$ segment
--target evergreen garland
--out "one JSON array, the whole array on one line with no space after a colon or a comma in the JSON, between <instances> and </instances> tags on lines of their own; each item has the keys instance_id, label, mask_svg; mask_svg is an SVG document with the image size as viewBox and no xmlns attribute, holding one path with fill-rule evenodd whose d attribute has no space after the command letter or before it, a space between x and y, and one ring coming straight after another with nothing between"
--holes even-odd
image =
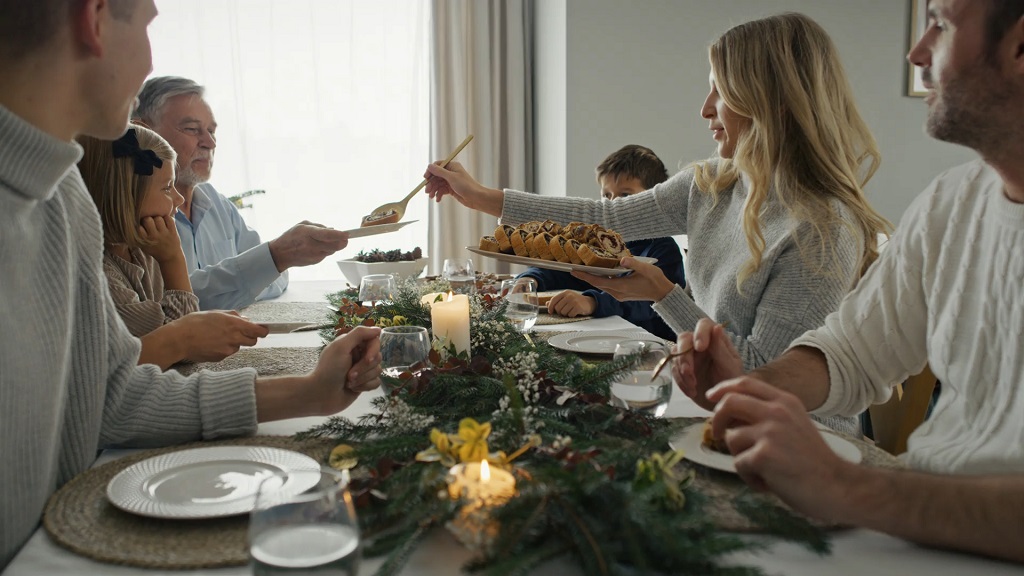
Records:
<instances>
[{"instance_id":1,"label":"evergreen garland","mask_svg":"<svg viewBox=\"0 0 1024 576\"><path fill-rule=\"evenodd\" d=\"M341 443L332 454L331 464L349 470L368 556L388 555L377 575L399 574L415 548L431 529L457 521L465 502L447 497L446 476L459 450L482 449L489 461L514 473L517 494L502 505L486 509L489 531L466 570L496 576L521 575L557 555L571 554L585 574L667 573L760 574L760 569L718 565L724 555L761 546L719 529L701 512L702 496L688 488L693 473L679 462L682 453L667 451L668 441L684 424L616 408L608 404L610 382L629 360L591 364L520 335L504 316L504 304L490 295L472 297L472 358L439 348L432 351L430 365L391 381L393 393L373 400L375 411L354 422L338 415L298 437L330 437ZM325 342L357 325L408 324L430 327L430 308L420 302L421 294L447 288L437 284L423 286L411 281L402 284L392 302L369 308L358 305L354 289L327 296L339 312L337 325L321 332ZM829 549L825 534L802 519L757 497L742 497L735 507L770 534L801 543L822 554Z\"/></svg>"}]
</instances>

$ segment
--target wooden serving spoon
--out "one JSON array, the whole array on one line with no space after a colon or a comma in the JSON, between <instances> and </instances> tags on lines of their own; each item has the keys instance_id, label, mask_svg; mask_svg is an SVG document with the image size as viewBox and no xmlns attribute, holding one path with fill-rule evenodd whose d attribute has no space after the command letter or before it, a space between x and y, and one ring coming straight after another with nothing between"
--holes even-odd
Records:
<instances>
[{"instance_id":1,"label":"wooden serving spoon","mask_svg":"<svg viewBox=\"0 0 1024 576\"><path fill-rule=\"evenodd\" d=\"M387 203L378 207L371 212L370 215L363 218L363 225L367 225L367 221L371 219L381 220L392 212L397 213L397 218L393 216L388 218L388 223L392 223L400 221L404 216L408 202L428 183L425 178L421 183L414 188L404 199L398 202ZM446 167L473 138L473 134L469 134L462 142L444 161L443 167Z\"/></svg>"}]
</instances>

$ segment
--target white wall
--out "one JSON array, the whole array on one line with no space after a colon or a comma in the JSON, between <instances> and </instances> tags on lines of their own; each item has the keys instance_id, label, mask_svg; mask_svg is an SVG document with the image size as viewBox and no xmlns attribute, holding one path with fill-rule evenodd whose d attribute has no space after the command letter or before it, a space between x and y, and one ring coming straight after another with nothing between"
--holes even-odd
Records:
<instances>
[{"instance_id":1,"label":"white wall","mask_svg":"<svg viewBox=\"0 0 1024 576\"><path fill-rule=\"evenodd\" d=\"M714 151L712 139L699 110L708 89L707 45L729 26L782 11L801 11L824 25L836 43L854 88L860 109L878 141L883 155L882 167L868 186L869 198L881 213L894 221L939 171L974 158L974 152L930 139L922 131L926 110L923 99L904 96L909 0L538 0L537 121L548 126L565 124L565 175L551 165L560 161L560 141L538 142L538 191L547 194L598 197L593 169L608 153L629 142L651 146L662 158L671 172ZM557 35L564 31L565 103L558 102L562 80L553 74L563 57ZM553 8L547 4L565 4L565 26L540 20ZM538 138L553 137L539 124Z\"/></svg>"}]
</instances>

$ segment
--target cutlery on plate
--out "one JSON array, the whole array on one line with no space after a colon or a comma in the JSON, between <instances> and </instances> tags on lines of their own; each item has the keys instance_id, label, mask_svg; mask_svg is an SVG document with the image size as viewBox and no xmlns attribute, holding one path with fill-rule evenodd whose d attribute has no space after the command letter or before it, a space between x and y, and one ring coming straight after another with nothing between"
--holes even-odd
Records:
<instances>
[{"instance_id":1,"label":"cutlery on plate","mask_svg":"<svg viewBox=\"0 0 1024 576\"><path fill-rule=\"evenodd\" d=\"M651 382L653 382L668 363L674 358L691 352L693 348L691 343L691 345L674 353L667 354L663 359L659 361L652 373ZM728 321L719 324L724 330L728 325Z\"/></svg>"},{"instance_id":2,"label":"cutlery on plate","mask_svg":"<svg viewBox=\"0 0 1024 576\"><path fill-rule=\"evenodd\" d=\"M404 216L408 202L428 183L426 178L421 183L416 186L404 199L398 202L387 203L376 208L366 217L362 220L365 222L367 218L387 213L394 210L397 214L397 218L394 222L399 222ZM443 167L446 167L473 138L473 134L469 134L462 142L444 161Z\"/></svg>"}]
</instances>

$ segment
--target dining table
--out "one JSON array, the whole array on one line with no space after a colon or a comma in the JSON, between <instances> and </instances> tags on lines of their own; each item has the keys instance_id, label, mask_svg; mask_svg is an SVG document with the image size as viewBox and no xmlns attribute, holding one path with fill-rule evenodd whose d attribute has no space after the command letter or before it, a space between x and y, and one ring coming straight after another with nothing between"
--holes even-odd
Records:
<instances>
[{"instance_id":1,"label":"dining table","mask_svg":"<svg viewBox=\"0 0 1024 576\"><path fill-rule=\"evenodd\" d=\"M764 545L759 549L732 554L724 561L729 564L757 567L769 574L798 576L803 575L892 575L925 574L929 576L959 576L965 574L1024 575L1023 566L972 555L922 546L873 530L845 528L830 531L831 553L819 555L802 546L754 534L745 534L741 537ZM243 566L194 570L167 570L110 564L92 560L61 547L40 527L3 572L4 576L73 575L143 576L176 575L240 576L251 573L251 568ZM445 530L434 530L414 551L402 574L413 576L439 576L456 574L472 557L472 553ZM345 288L343 281L295 281L277 300L259 304L264 307L278 305L282 311L290 304L303 304L306 312L322 302L326 310L325 295ZM316 330L294 332L281 330L261 340L251 353L259 354L261 349L286 348L316 348L322 343ZM607 330L640 331L638 327L619 317L608 317L565 324L539 325L534 328L538 332L590 331ZM323 416L263 423L258 426L257 436L292 435L323 422ZM675 389L664 417L704 417L710 414ZM533 574L566 576L583 574L581 570L568 556L554 559L535 570ZM383 393L375 391L362 394L343 414L353 419L372 410L371 400ZM94 467L137 452L129 449L106 449L98 456ZM382 558L363 558L359 571L362 575L373 574L382 562Z\"/></svg>"}]
</instances>

